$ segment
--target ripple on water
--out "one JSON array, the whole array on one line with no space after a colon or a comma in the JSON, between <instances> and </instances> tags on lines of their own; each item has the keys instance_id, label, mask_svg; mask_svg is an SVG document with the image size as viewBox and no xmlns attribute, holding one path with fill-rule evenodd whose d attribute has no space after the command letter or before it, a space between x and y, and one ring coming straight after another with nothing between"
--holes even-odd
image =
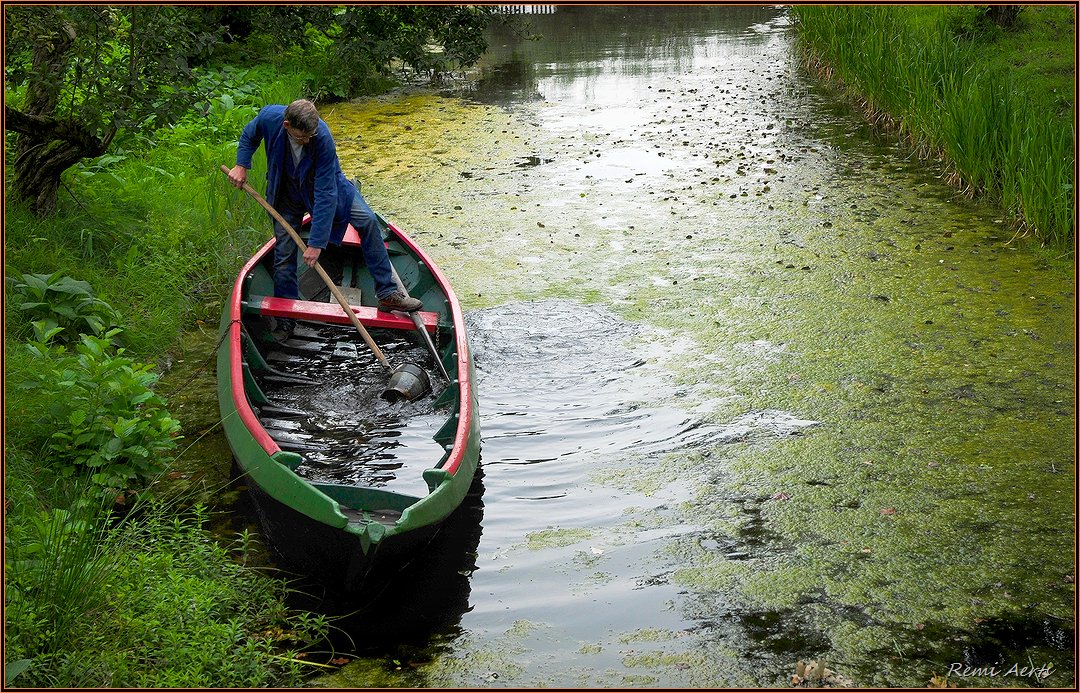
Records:
<instances>
[{"instance_id":1,"label":"ripple on water","mask_svg":"<svg viewBox=\"0 0 1080 693\"><path fill-rule=\"evenodd\" d=\"M720 464L706 453L721 445L755 439L768 440L800 433L817 423L780 410L748 411L729 421L710 421L705 406L691 412L679 405L685 388L664 366L670 355L656 345L671 336L654 328L628 322L602 307L557 298L472 311L466 315L477 370L486 486L484 530L473 580L473 592L498 597L479 600L463 621L475 633L501 634L514 618L554 625L563 639L597 643L642 626L635 614L650 613L650 626L680 632L687 627L685 616L665 606L682 588L669 580L672 568L668 544L705 533L706 528L690 522L676 510L714 470L709 465ZM755 550L751 538L743 537L727 549L745 552ZM663 461L671 457L680 460L674 467Z\"/></svg>"},{"instance_id":2,"label":"ripple on water","mask_svg":"<svg viewBox=\"0 0 1080 693\"><path fill-rule=\"evenodd\" d=\"M650 343L661 336L654 329L626 322L603 308L562 300L546 300L512 304L470 313L468 318L476 365L482 412L485 465L530 465L561 460L571 462L623 455L656 455L691 447L746 439L754 434L790 435L816 424L786 412L772 410L746 413L728 423L711 422L678 406L680 391Z\"/></svg>"}]
</instances>

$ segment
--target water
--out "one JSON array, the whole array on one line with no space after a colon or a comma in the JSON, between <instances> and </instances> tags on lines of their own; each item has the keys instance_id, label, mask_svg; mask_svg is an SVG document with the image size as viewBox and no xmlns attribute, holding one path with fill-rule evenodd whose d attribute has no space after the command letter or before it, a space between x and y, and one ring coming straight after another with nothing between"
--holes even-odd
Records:
<instances>
[{"instance_id":1,"label":"water","mask_svg":"<svg viewBox=\"0 0 1080 693\"><path fill-rule=\"evenodd\" d=\"M360 657L325 682L334 686L565 687L755 687L788 685L799 660L825 659L836 684L925 687L936 674L986 686L1036 685L1010 666L1050 665L1049 685L1073 684L1074 304L1071 261L1013 243L996 210L956 196L933 167L870 128L796 63L791 26L782 7L561 7L553 14L526 16L536 40L497 30L477 80L335 107L327 113L347 175L361 175L370 203L421 242L451 279L466 311L476 361L483 440L482 482L455 522L459 538L437 544L438 556L367 595L368 609L343 625ZM963 678L956 665L1000 667L999 675Z\"/></svg>"},{"instance_id":2,"label":"water","mask_svg":"<svg viewBox=\"0 0 1080 693\"><path fill-rule=\"evenodd\" d=\"M264 379L263 389L277 409L263 411L262 421L268 432L283 450L302 454L305 462L296 470L301 477L316 483L359 484L422 498L429 491L421 473L440 459L446 451L432 438L447 419L445 412L435 412L433 402L445 387L445 382L434 377L430 395L411 401L388 402L380 396L387 386L388 374L350 326L299 322L291 338L267 351L266 360L283 377ZM418 364L434 372L428 355L408 336L375 329L373 337L391 364Z\"/></svg>"}]
</instances>

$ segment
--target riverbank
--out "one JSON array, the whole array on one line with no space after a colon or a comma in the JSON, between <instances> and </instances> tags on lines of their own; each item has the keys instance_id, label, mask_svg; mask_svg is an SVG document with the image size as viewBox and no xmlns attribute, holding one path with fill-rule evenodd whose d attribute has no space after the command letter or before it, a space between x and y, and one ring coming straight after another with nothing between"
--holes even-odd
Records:
<instances>
[{"instance_id":1,"label":"riverbank","mask_svg":"<svg viewBox=\"0 0 1080 693\"><path fill-rule=\"evenodd\" d=\"M806 60L865 110L867 117L899 133L921 157L945 160L951 182L970 196L981 196L1004 208L1016 232L1056 247L1070 248L1074 238L1075 101L1074 10L1071 6L1024 6L1005 27L995 22L984 6L797 6L793 8Z\"/></svg>"},{"instance_id":2,"label":"riverbank","mask_svg":"<svg viewBox=\"0 0 1080 693\"><path fill-rule=\"evenodd\" d=\"M324 619L288 608L288 582L262 569L265 548L258 536L220 521L229 504L230 457L227 448L205 449L217 422L211 356L222 298L234 280L236 269L266 237L265 214L228 187L217 166L234 161L236 136L266 99L281 101L303 92L303 72L266 66L204 70L202 80L216 85L216 97L178 123L144 139L126 138L110 155L80 163L65 174L57 213L43 220L8 202L5 233L6 315L5 487L7 684L59 687L239 687L300 685L315 667L297 654L326 635ZM140 455L149 490L132 508L135 493L122 494L123 505L97 510L97 492L77 483L79 456L64 451L61 436L68 433L78 441L116 440L134 455L146 439L156 446ZM66 398L49 397L50 389L23 387L60 368L75 382ZM19 287L32 274L45 276L40 309L23 310ZM136 420L152 400L162 426L178 424L176 431L124 429L120 422ZM113 345L82 342L97 316L120 327ZM46 341L30 320L56 314L64 332ZM115 461L96 470L124 473Z\"/></svg>"}]
</instances>

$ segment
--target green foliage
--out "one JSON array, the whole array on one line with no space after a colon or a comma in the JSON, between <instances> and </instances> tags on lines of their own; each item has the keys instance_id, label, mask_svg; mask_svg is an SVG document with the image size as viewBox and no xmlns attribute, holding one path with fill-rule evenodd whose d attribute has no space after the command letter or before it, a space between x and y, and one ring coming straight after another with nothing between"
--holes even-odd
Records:
<instances>
[{"instance_id":1,"label":"green foliage","mask_svg":"<svg viewBox=\"0 0 1080 693\"><path fill-rule=\"evenodd\" d=\"M945 16L945 26L949 34L955 37L963 39L972 39L991 40L1002 29L992 22L988 15L986 6L972 5L957 5L949 8Z\"/></svg>"},{"instance_id":2,"label":"green foliage","mask_svg":"<svg viewBox=\"0 0 1080 693\"><path fill-rule=\"evenodd\" d=\"M11 662L6 662L4 667L5 671L5 686L11 686L17 677L29 669L33 661L25 658Z\"/></svg>"},{"instance_id":3,"label":"green foliage","mask_svg":"<svg viewBox=\"0 0 1080 693\"><path fill-rule=\"evenodd\" d=\"M102 337L83 335L73 354L61 346L55 347L45 342L31 342L27 348L38 361L30 380L22 385L36 390L50 405L40 416L48 435L42 444L43 451L62 477L89 472L93 487L104 490L121 491L152 478L164 469L164 455L174 449L180 424L168 414L164 400L150 389L158 377L147 364L138 364L123 355L124 349L113 350L108 338L112 336L111 330Z\"/></svg>"},{"instance_id":4,"label":"green foliage","mask_svg":"<svg viewBox=\"0 0 1080 693\"><path fill-rule=\"evenodd\" d=\"M22 514L7 526L7 657L23 662L17 683L22 686L70 688L83 687L187 688L296 686L305 672L293 655L296 648L324 638L327 627L325 620L291 613L284 604L287 587L231 560L228 547L220 544L204 529L209 515L203 507L176 516L175 509L146 503L119 521L107 522L100 511L81 503L76 510L53 509Z\"/></svg>"},{"instance_id":5,"label":"green foliage","mask_svg":"<svg viewBox=\"0 0 1080 693\"><path fill-rule=\"evenodd\" d=\"M5 538L7 547L6 582L9 611L8 627L9 643L16 643L15 651L22 656L55 651L71 636L77 620L101 618L107 601L103 585L110 568L109 557L100 550L105 525L89 510L92 506L85 504L78 510L57 509L36 511L22 515L20 523L9 527Z\"/></svg>"},{"instance_id":6,"label":"green foliage","mask_svg":"<svg viewBox=\"0 0 1080 693\"><path fill-rule=\"evenodd\" d=\"M335 19L341 30L333 42L333 51L337 60L344 60L355 70L358 59L373 67L376 72L384 74L395 64L433 80L448 72L462 69L475 63L486 48L483 31L493 16L493 8L481 6L420 6L390 5L386 6L350 6Z\"/></svg>"},{"instance_id":7,"label":"green foliage","mask_svg":"<svg viewBox=\"0 0 1080 693\"><path fill-rule=\"evenodd\" d=\"M225 38L234 59L256 63L288 61L294 51L304 52L320 41L320 36L333 30L334 18L341 10L334 6L293 4L289 5L238 5L206 8L207 21L225 28Z\"/></svg>"},{"instance_id":8,"label":"green foliage","mask_svg":"<svg viewBox=\"0 0 1080 693\"><path fill-rule=\"evenodd\" d=\"M20 281L12 281L13 288L9 299L32 322L37 340L43 342L55 338L59 343L72 344L82 334L100 335L119 324L120 316L109 304L95 297L89 283L56 273L50 274L23 274Z\"/></svg>"},{"instance_id":9,"label":"green foliage","mask_svg":"<svg viewBox=\"0 0 1080 693\"><path fill-rule=\"evenodd\" d=\"M956 182L971 195L982 195L1005 208L1017 226L1046 243L1066 247L1074 237L1075 136L1071 120L1074 105L1046 108L1059 89L1018 77L1023 74L996 46L1001 41L1020 41L1033 30L1005 31L985 18L986 7L798 6L794 8L801 37L811 52L852 95L864 102L873 118L889 117L907 139L925 156L943 155L953 169ZM1054 50L1070 57L1068 81L1060 84L1063 93L1072 80L1072 37L1060 34ZM1056 8L1024 7L1021 24L1034 27L1039 16Z\"/></svg>"},{"instance_id":10,"label":"green foliage","mask_svg":"<svg viewBox=\"0 0 1080 693\"><path fill-rule=\"evenodd\" d=\"M190 61L206 55L219 38L221 28L204 23L201 10L193 7L116 5L104 6L74 5L42 5L6 7L5 33L9 81L27 87L27 102L16 106L36 114L75 119L99 135L116 128L133 130L157 128L187 110L189 102ZM38 98L46 94L51 96L46 101Z\"/></svg>"}]
</instances>

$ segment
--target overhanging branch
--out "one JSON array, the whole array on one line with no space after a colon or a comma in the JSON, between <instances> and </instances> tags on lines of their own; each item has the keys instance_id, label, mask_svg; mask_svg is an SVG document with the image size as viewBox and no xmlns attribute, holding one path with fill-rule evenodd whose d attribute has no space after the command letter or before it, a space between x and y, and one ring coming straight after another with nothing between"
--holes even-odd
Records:
<instances>
[{"instance_id":1,"label":"overhanging branch","mask_svg":"<svg viewBox=\"0 0 1080 693\"><path fill-rule=\"evenodd\" d=\"M49 116L28 114L5 105L5 129L25 135L35 141L61 140L69 142L90 157L99 156L105 152L116 128L104 139L96 135L85 126L71 119L60 119Z\"/></svg>"}]
</instances>

